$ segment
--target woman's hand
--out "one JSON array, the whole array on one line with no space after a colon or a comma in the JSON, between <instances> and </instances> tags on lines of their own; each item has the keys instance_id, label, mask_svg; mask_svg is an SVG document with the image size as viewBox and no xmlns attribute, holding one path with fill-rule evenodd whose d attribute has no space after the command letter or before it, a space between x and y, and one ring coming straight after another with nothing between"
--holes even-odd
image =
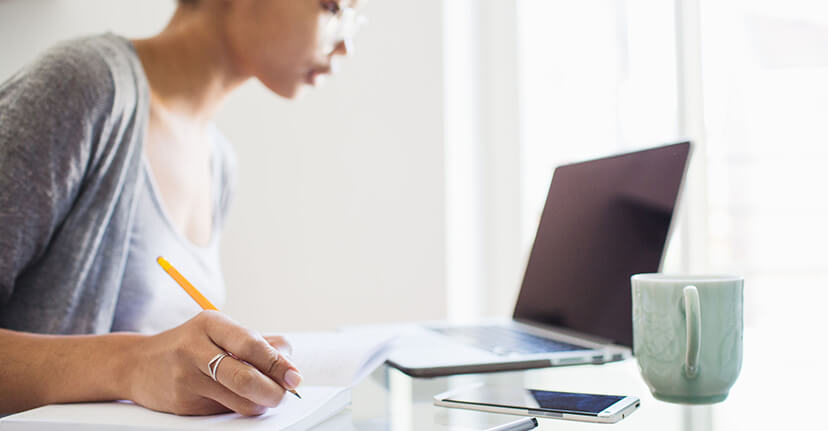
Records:
<instances>
[{"instance_id":1,"label":"woman's hand","mask_svg":"<svg viewBox=\"0 0 828 431\"><path fill-rule=\"evenodd\" d=\"M232 411L249 416L263 414L268 408L277 406L285 395L285 388L292 389L301 384L301 376L286 354L279 351L290 350L290 345L281 337L264 337L242 327L224 314L212 311L204 311L184 324L160 334L143 338L135 344L126 360L132 367L128 373L126 393L131 401L151 409L183 415L205 415ZM217 382L211 378L208 362L221 352L232 353L220 362L216 374Z\"/></svg>"},{"instance_id":2,"label":"woman's hand","mask_svg":"<svg viewBox=\"0 0 828 431\"><path fill-rule=\"evenodd\" d=\"M290 361L293 351L292 346L285 337L278 335L269 335L264 337L265 339L270 345L281 353L287 356Z\"/></svg>"}]
</instances>

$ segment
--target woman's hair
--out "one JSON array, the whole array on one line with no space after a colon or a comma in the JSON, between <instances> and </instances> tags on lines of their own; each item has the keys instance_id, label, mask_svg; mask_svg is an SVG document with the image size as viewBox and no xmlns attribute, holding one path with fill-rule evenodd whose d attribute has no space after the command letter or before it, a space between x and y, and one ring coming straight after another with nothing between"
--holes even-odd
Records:
<instances>
[{"instance_id":1,"label":"woman's hair","mask_svg":"<svg viewBox=\"0 0 828 431\"><path fill-rule=\"evenodd\" d=\"M200 0L177 0L179 5L186 6L197 6Z\"/></svg>"}]
</instances>

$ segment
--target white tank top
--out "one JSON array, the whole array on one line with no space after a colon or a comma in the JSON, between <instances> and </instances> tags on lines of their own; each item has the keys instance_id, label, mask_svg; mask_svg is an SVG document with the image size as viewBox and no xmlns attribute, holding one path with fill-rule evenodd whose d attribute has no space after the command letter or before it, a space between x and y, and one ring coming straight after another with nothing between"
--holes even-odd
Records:
<instances>
[{"instance_id":1,"label":"white tank top","mask_svg":"<svg viewBox=\"0 0 828 431\"><path fill-rule=\"evenodd\" d=\"M143 157L135 214L124 275L116 307L112 331L126 331L146 333L157 333L179 325L199 313L201 309L197 304L157 263L157 257L163 256L208 299L220 309L224 304L226 292L220 264L219 244L233 181L235 165L229 145L216 129L212 127L211 192L213 199L212 232L210 243L203 247L194 244L180 232L166 212L147 160Z\"/></svg>"}]
</instances>

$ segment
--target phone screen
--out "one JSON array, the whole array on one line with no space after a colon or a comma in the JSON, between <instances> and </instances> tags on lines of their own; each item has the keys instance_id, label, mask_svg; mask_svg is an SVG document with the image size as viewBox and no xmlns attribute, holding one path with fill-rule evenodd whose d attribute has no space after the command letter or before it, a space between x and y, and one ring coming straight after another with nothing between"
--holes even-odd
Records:
<instances>
[{"instance_id":1,"label":"phone screen","mask_svg":"<svg viewBox=\"0 0 828 431\"><path fill-rule=\"evenodd\" d=\"M523 408L564 413L585 414L595 416L613 404L625 398L624 396L586 394L548 391L508 387L483 386L464 392L455 394L445 400L461 403L502 407Z\"/></svg>"}]
</instances>

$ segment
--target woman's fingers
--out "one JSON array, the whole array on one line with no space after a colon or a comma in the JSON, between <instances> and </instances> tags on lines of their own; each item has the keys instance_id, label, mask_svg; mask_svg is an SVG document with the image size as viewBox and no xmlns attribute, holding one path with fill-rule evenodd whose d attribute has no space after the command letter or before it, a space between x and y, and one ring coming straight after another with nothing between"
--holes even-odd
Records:
<instances>
[{"instance_id":1,"label":"woman's fingers","mask_svg":"<svg viewBox=\"0 0 828 431\"><path fill-rule=\"evenodd\" d=\"M196 415L200 416L205 415L212 415L231 412L233 410L226 406L208 397L201 397L200 399L191 403L184 409L178 412L172 412L184 416L191 416Z\"/></svg>"},{"instance_id":2,"label":"woman's fingers","mask_svg":"<svg viewBox=\"0 0 828 431\"><path fill-rule=\"evenodd\" d=\"M206 331L209 337L219 348L231 353L240 360L249 363L262 374L277 382L284 388L293 389L301 384L302 378L298 370L285 355L280 354L279 350L270 345L262 336L242 327L223 314L214 312L203 312L209 318L205 318ZM246 383L253 380L242 371L238 371L233 378L241 382Z\"/></svg>"},{"instance_id":3,"label":"woman's fingers","mask_svg":"<svg viewBox=\"0 0 828 431\"><path fill-rule=\"evenodd\" d=\"M223 385L212 381L212 377L204 376L204 378L199 380L198 385L198 392L207 398L219 404L225 408L245 416L255 416L260 415L266 412L268 407L257 403L237 394Z\"/></svg>"},{"instance_id":4,"label":"woman's fingers","mask_svg":"<svg viewBox=\"0 0 828 431\"><path fill-rule=\"evenodd\" d=\"M261 414L251 410L252 406L275 407L280 403L286 390L272 379L252 366L229 355L222 357L216 356L224 353L220 347L212 344L208 352L198 354L205 357L201 369L205 376L211 380L212 385L222 387L238 397L246 400L252 404L240 406L248 413L238 412L244 414ZM212 372L211 367L215 370L216 382L212 382ZM221 401L217 400L235 411L237 410ZM216 362L210 361L217 358L221 359ZM238 401L233 405L239 405Z\"/></svg>"},{"instance_id":5,"label":"woman's fingers","mask_svg":"<svg viewBox=\"0 0 828 431\"><path fill-rule=\"evenodd\" d=\"M276 335L272 335L268 336L263 336L269 344L280 352L288 356L288 357L292 356L293 350L292 346L286 338L282 336Z\"/></svg>"},{"instance_id":6,"label":"woman's fingers","mask_svg":"<svg viewBox=\"0 0 828 431\"><path fill-rule=\"evenodd\" d=\"M218 413L229 409L244 415L258 415L279 404L284 399L286 386L295 387L302 380L285 378L292 373L299 377L296 369L287 357L280 354L278 348L287 349L288 345L283 338L272 338L273 346L260 335L243 328L226 316L214 311L205 311L182 325L152 336L141 337L125 356L136 362L128 377L130 389L127 398L150 409L184 415L198 415ZM222 360L212 363L217 377L213 382L210 363L213 358Z\"/></svg>"}]
</instances>

